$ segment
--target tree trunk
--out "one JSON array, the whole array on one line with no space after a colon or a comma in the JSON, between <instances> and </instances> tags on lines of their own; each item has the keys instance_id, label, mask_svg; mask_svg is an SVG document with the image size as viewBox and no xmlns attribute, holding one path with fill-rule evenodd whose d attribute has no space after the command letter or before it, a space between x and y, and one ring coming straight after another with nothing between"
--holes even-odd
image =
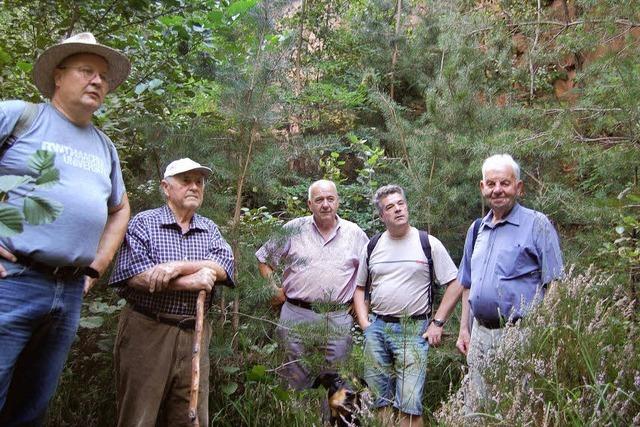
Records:
<instances>
[{"instance_id":1,"label":"tree trunk","mask_svg":"<svg viewBox=\"0 0 640 427\"><path fill-rule=\"evenodd\" d=\"M394 83L395 77L395 70L398 58L399 51L398 46L398 42L400 34L401 26L402 0L397 0L396 5L396 14L394 47L392 55L391 63L390 80L390 95L391 99L395 99L395 87Z\"/></svg>"}]
</instances>

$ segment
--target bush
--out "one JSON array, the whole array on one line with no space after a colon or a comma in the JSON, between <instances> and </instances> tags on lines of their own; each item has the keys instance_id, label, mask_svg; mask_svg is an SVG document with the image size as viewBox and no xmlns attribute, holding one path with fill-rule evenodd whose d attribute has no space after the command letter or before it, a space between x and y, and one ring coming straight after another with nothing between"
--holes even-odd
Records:
<instances>
[{"instance_id":1,"label":"bush","mask_svg":"<svg viewBox=\"0 0 640 427\"><path fill-rule=\"evenodd\" d=\"M486 425L599 425L640 425L640 328L637 311L628 287L590 269L582 273L570 272L566 279L551 288L544 301L518 326L506 330L495 361L485 375L489 389L489 397L481 408L478 423ZM462 391L448 401L437 416L446 425L460 425L464 420L462 412ZM525 342L518 341L523 331Z\"/></svg>"}]
</instances>

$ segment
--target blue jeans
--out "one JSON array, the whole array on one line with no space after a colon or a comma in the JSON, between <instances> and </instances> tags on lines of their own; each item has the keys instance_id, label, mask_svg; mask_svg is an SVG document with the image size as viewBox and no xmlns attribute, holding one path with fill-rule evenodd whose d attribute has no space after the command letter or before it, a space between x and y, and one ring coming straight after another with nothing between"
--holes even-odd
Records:
<instances>
[{"instance_id":1,"label":"blue jeans","mask_svg":"<svg viewBox=\"0 0 640 427\"><path fill-rule=\"evenodd\" d=\"M54 393L71 345L75 338L80 316L84 278L63 280L34 271L21 265L2 260L2 264L8 273L7 277L0 279L0 425L4 427L18 425L42 425L49 401Z\"/></svg>"},{"instance_id":2,"label":"blue jeans","mask_svg":"<svg viewBox=\"0 0 640 427\"><path fill-rule=\"evenodd\" d=\"M365 380L372 391L374 396L374 407L382 407L392 405L403 413L421 416L423 408L422 401L423 388L426 377L428 343L422 336L428 325L428 321L414 321L410 320L400 323L387 323L374 316L373 322L365 331Z\"/></svg>"}]
</instances>

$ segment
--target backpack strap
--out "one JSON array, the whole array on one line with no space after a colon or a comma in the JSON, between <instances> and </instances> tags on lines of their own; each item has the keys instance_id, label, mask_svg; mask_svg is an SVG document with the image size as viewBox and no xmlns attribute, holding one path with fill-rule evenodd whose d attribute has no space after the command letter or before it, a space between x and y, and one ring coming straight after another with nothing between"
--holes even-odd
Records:
<instances>
[{"instance_id":1,"label":"backpack strap","mask_svg":"<svg viewBox=\"0 0 640 427\"><path fill-rule=\"evenodd\" d=\"M0 160L9 148L14 145L14 143L28 131L32 125L38 113L38 105L30 102L25 102L25 107L22 112L11 133L0 142Z\"/></svg>"},{"instance_id":2,"label":"backpack strap","mask_svg":"<svg viewBox=\"0 0 640 427\"><path fill-rule=\"evenodd\" d=\"M419 234L421 246L425 255L427 259L429 271L429 303L430 311L429 316L433 315L434 295L435 280L434 268L434 264L433 262L431 248L427 232L419 229Z\"/></svg>"},{"instance_id":3,"label":"backpack strap","mask_svg":"<svg viewBox=\"0 0 640 427\"><path fill-rule=\"evenodd\" d=\"M482 223L482 217L476 219L473 224L473 230L472 241L471 254L472 256L474 250L476 241L478 236L480 227Z\"/></svg>"},{"instance_id":4,"label":"backpack strap","mask_svg":"<svg viewBox=\"0 0 640 427\"><path fill-rule=\"evenodd\" d=\"M435 276L434 271L434 267L431 248L427 232L419 229L419 235L421 246L427 260L429 270L430 282L430 296L429 294L431 311L433 313L434 291L435 284L434 281ZM367 268L369 268L369 261L372 253L380 238L383 233L376 233L370 240L367 246ZM365 301L370 301L371 293L371 276L369 272L365 286Z\"/></svg>"},{"instance_id":5,"label":"backpack strap","mask_svg":"<svg viewBox=\"0 0 640 427\"><path fill-rule=\"evenodd\" d=\"M367 248L367 256L366 260L367 264L367 269L369 272L369 262L371 255L381 236L383 232L381 232L374 235L369 241ZM368 271L367 280L365 286L365 301L370 301L371 293L371 276Z\"/></svg>"}]
</instances>

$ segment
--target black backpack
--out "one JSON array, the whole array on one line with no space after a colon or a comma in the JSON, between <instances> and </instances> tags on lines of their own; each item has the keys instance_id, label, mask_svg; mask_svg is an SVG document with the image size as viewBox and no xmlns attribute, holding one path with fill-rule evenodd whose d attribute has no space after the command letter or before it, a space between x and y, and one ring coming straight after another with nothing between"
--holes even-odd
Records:
<instances>
[{"instance_id":1,"label":"black backpack","mask_svg":"<svg viewBox=\"0 0 640 427\"><path fill-rule=\"evenodd\" d=\"M430 279L429 301L430 309L430 316L433 312L435 277L431 249L428 237L428 232L421 230L419 230L420 243L428 263ZM368 268L371 255L380 238L383 233L381 232L373 236L370 240L367 246L367 256L366 260ZM477 218L473 224L472 254L482 221L482 218ZM370 301L371 293L371 275L368 274L365 286L365 301Z\"/></svg>"}]
</instances>

